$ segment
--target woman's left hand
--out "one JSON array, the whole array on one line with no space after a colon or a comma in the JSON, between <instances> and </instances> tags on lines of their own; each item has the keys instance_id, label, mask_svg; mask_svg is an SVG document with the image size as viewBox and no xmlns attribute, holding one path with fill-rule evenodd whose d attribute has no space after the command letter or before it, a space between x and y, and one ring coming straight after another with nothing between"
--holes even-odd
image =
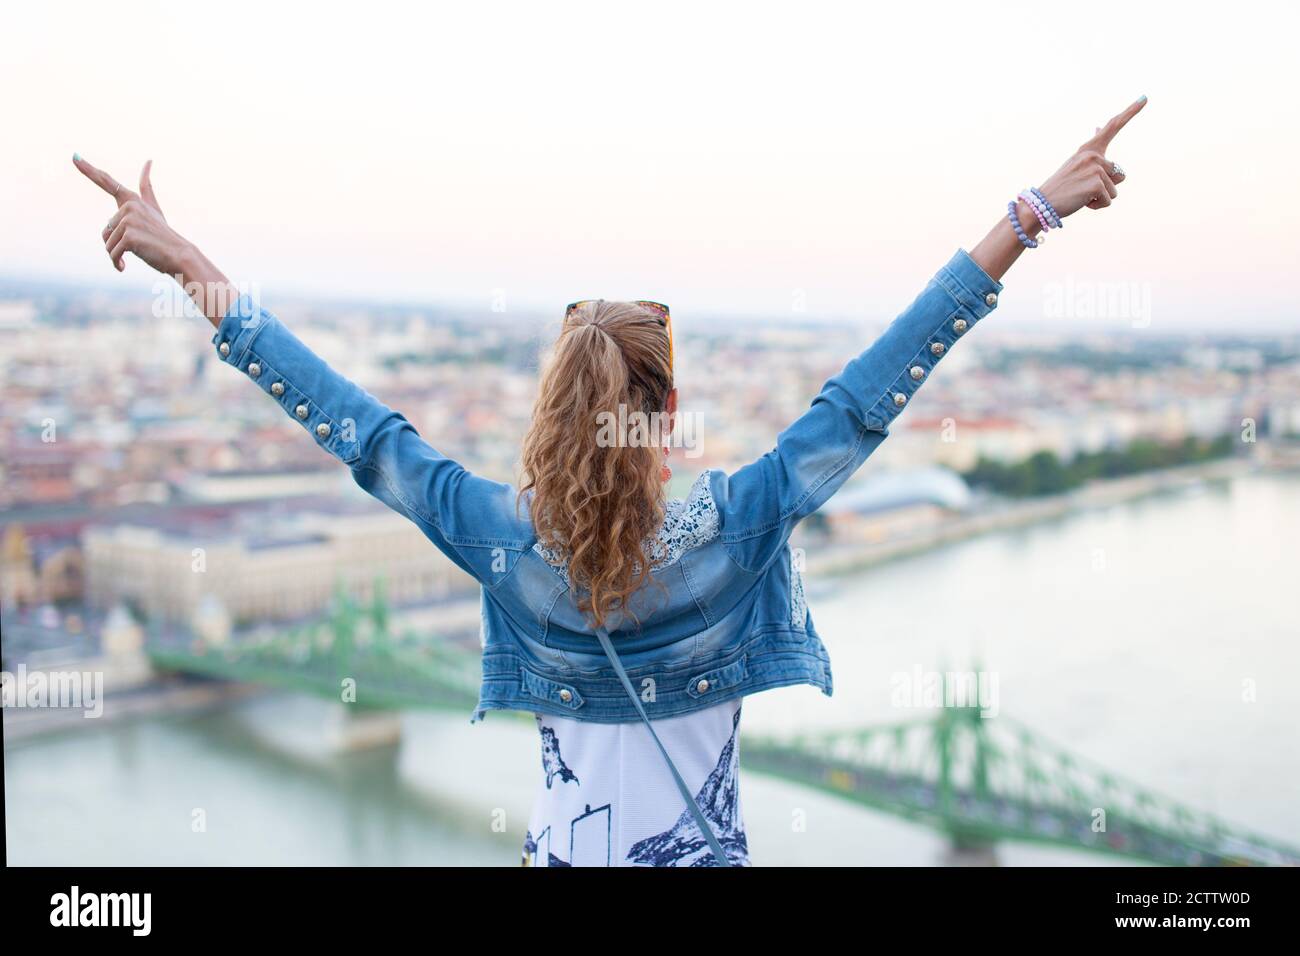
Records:
<instances>
[{"instance_id":1,"label":"woman's left hand","mask_svg":"<svg viewBox=\"0 0 1300 956\"><path fill-rule=\"evenodd\" d=\"M91 165L77 154L72 158L79 171L116 200L118 210L101 232L111 262L118 271L124 271L126 253L131 252L151 267L176 279L198 308L214 326L219 326L223 318L239 297L240 292L212 262L168 224L162 212L150 180L151 161L145 163L141 174L138 193L119 184L113 177Z\"/></svg>"},{"instance_id":2,"label":"woman's left hand","mask_svg":"<svg viewBox=\"0 0 1300 956\"><path fill-rule=\"evenodd\" d=\"M1106 153L1113 139L1124 126L1145 107L1147 99L1143 96L1096 131L1063 166L1039 187L1060 217L1064 218L1084 208L1099 209L1110 205L1117 195L1116 186L1125 180L1125 174L1118 164L1107 158Z\"/></svg>"},{"instance_id":3,"label":"woman's left hand","mask_svg":"<svg viewBox=\"0 0 1300 956\"><path fill-rule=\"evenodd\" d=\"M114 198L119 208L102 231L105 247L115 268L122 272L125 267L124 254L131 252L159 272L174 275L180 273L191 245L168 225L159 205L150 181L151 160L145 164L141 174L138 193L118 183L112 176L90 164L78 156L74 156L74 164L89 179Z\"/></svg>"}]
</instances>

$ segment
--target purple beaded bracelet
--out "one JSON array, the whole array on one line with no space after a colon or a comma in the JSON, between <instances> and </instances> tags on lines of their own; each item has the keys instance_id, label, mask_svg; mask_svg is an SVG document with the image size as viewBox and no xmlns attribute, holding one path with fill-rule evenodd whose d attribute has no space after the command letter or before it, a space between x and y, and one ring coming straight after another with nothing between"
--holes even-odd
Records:
<instances>
[{"instance_id":1,"label":"purple beaded bracelet","mask_svg":"<svg viewBox=\"0 0 1300 956\"><path fill-rule=\"evenodd\" d=\"M1044 233L1052 228L1045 211L1033 193L1027 189L1019 194L1018 199L1024 201L1031 209L1039 221Z\"/></svg>"},{"instance_id":2,"label":"purple beaded bracelet","mask_svg":"<svg viewBox=\"0 0 1300 956\"><path fill-rule=\"evenodd\" d=\"M1063 221L1052 205L1041 191L1036 187L1030 187L1029 192L1037 198L1042 204L1049 220L1055 228L1063 228Z\"/></svg>"},{"instance_id":3,"label":"purple beaded bracelet","mask_svg":"<svg viewBox=\"0 0 1300 956\"><path fill-rule=\"evenodd\" d=\"M1036 248L1040 244L1026 234L1018 218L1017 205L1016 201L1013 200L1008 203L1008 218L1018 238L1023 245L1030 249Z\"/></svg>"}]
</instances>

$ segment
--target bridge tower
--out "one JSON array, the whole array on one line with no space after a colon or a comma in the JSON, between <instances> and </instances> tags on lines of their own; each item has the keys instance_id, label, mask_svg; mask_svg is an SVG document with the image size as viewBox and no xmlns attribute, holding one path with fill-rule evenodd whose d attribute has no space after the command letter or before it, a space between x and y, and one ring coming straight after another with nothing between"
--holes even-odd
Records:
<instances>
[{"instance_id":1,"label":"bridge tower","mask_svg":"<svg viewBox=\"0 0 1300 956\"><path fill-rule=\"evenodd\" d=\"M938 768L938 806L943 830L950 840L943 857L944 866L992 866L998 864L995 842L963 825L959 804L962 789L982 802L990 798L989 769L992 753L978 701L943 707L934 725L934 745ZM962 768L968 769L964 779L959 778Z\"/></svg>"},{"instance_id":2,"label":"bridge tower","mask_svg":"<svg viewBox=\"0 0 1300 956\"><path fill-rule=\"evenodd\" d=\"M331 668L339 682L338 702L331 710L327 720L326 735L334 749L340 751L357 751L380 747L394 747L401 743L402 711L380 707L370 707L358 702L362 697L359 685L361 680L356 664L359 644L361 655L370 651L387 652L389 642L389 618L382 577L374 582L373 598L367 613L363 615L340 583L336 593L334 611L329 618Z\"/></svg>"}]
</instances>

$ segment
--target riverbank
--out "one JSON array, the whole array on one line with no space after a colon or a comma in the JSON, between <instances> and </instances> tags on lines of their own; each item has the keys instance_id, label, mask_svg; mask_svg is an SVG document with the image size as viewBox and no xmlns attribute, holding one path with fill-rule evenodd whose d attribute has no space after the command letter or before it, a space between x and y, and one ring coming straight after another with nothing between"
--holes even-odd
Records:
<instances>
[{"instance_id":1,"label":"riverbank","mask_svg":"<svg viewBox=\"0 0 1300 956\"><path fill-rule=\"evenodd\" d=\"M147 717L201 714L222 709L233 703L270 692L274 689L254 684L207 680L180 675L167 675L152 680L135 688L108 692L102 716L89 719L81 709L45 707L24 708L6 707L3 713L3 740L6 747L37 738L66 733L75 733Z\"/></svg>"},{"instance_id":2,"label":"riverbank","mask_svg":"<svg viewBox=\"0 0 1300 956\"><path fill-rule=\"evenodd\" d=\"M806 569L809 577L832 578L851 574L885 561L922 552L989 533L1018 528L1063 518L1072 514L1136 500L1154 494L1178 490L1210 482L1226 481L1267 467L1253 458L1233 457L1092 483L1067 493L1028 500L985 499L970 512L952 516L938 524L882 542L841 544L806 544ZM1271 470L1281 470L1286 466L1266 466Z\"/></svg>"}]
</instances>

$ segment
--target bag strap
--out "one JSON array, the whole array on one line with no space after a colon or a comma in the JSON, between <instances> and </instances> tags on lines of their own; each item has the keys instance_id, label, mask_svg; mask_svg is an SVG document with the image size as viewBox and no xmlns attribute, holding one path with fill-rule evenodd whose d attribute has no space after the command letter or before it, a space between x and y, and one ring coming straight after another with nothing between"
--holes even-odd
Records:
<instances>
[{"instance_id":1,"label":"bag strap","mask_svg":"<svg viewBox=\"0 0 1300 956\"><path fill-rule=\"evenodd\" d=\"M614 649L607 631L603 628L596 628L596 634L605 653L622 683L625 690L661 753L696 824L711 850L717 866L732 866L731 862L722 849L721 844L656 733Z\"/></svg>"}]
</instances>

